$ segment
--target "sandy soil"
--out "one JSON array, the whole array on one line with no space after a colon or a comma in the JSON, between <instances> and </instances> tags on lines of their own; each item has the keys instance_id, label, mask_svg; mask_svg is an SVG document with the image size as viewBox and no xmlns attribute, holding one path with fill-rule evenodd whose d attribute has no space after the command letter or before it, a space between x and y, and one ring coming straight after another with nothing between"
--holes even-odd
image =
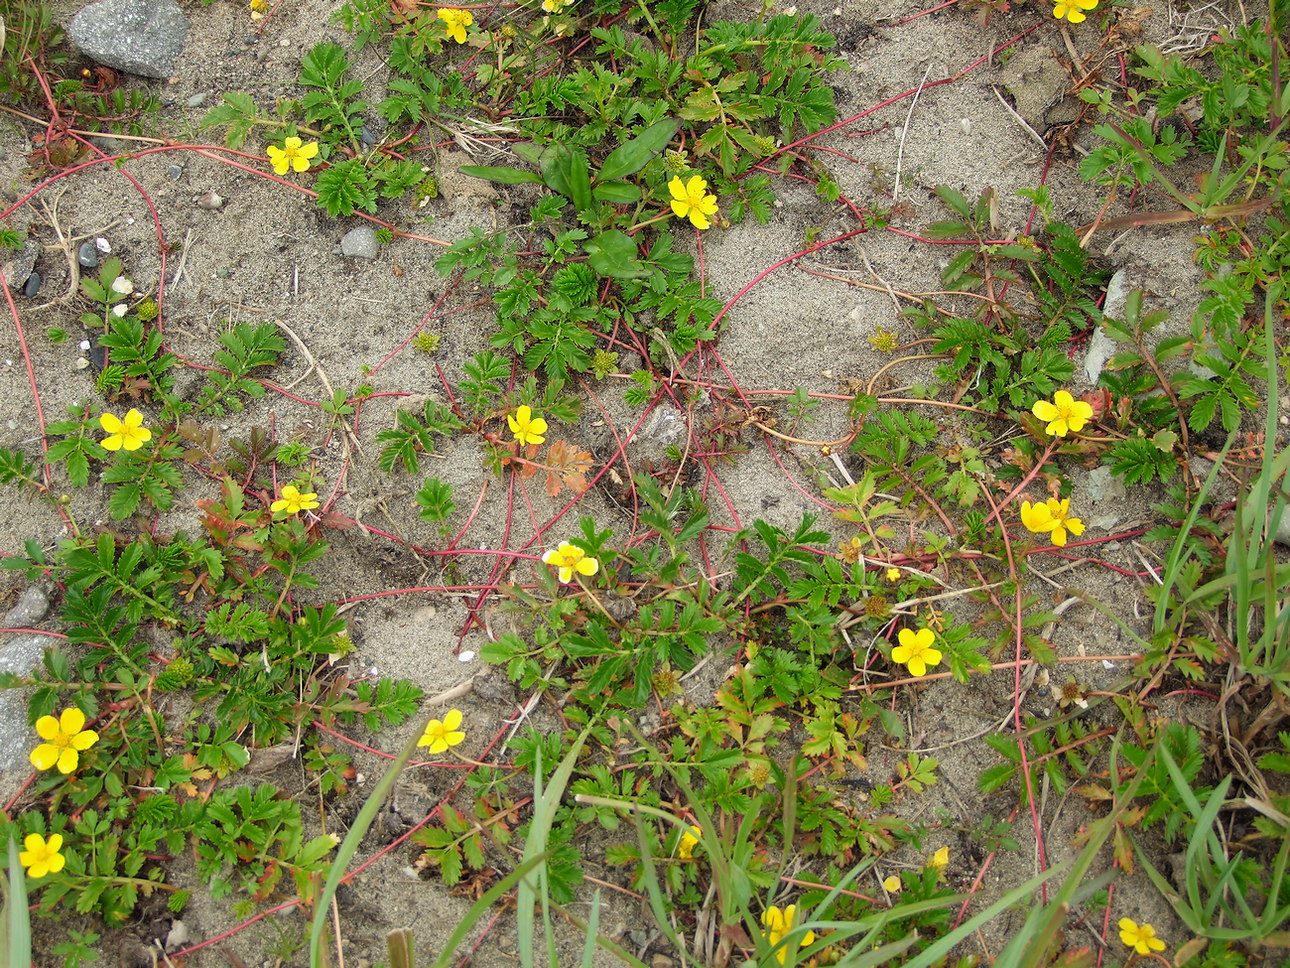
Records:
<instances>
[{"instance_id":1,"label":"sandy soil","mask_svg":"<svg viewBox=\"0 0 1290 968\"><path fill-rule=\"evenodd\" d=\"M482 291L448 285L432 266L441 249L404 238L384 247L375 262L345 259L335 248L357 219L331 220L298 192L185 147L62 179L10 218L44 245L56 242L52 220L68 233L105 235L140 287L155 288L161 272L160 237L169 245L163 319L169 345L185 359L206 363L225 322L282 320L309 350L291 346L273 380L309 401L368 382L382 395L361 410L352 454L312 408L282 397L225 421L230 434L269 420L278 435L314 444L340 513L420 544L442 543L418 517L411 497L421 479L377 470L375 438L402 399L442 392L436 367L455 382L463 362L485 347L494 323ZM1048 155L1017 116L1042 136L1068 111L1070 50L1087 55L1101 39L1091 23L1063 29L1044 5L1023 2L980 23L985 7L955 7L903 23L921 8L908 0L833 3L799 2L837 34L849 70L833 76L842 120L925 85L918 97L903 97L817 140L817 156L856 205L886 201L895 184L906 209L892 224L908 233L945 216L930 187L945 183L973 197L989 185L998 190L1000 234L1024 232L1030 208L1014 191L1040 184ZM744 388L849 392L889 362L867 339L881 325L908 341L920 335L899 318L887 289L935 291L948 252L893 232L873 231L812 252L768 275L733 305L719 347L734 379ZM300 54L324 39L350 46L345 32L329 23L334 0L284 0L260 36L249 21L245 3L184 3L192 24L187 49L170 82L148 82L165 102L158 126L172 138L210 143L196 123L226 90L247 90L261 103L294 96ZM500 675L456 654L478 653L484 632L459 633L469 614L463 594L407 592L360 603L346 614L359 645L355 667L409 679L432 695L477 675L475 690L460 703L472 730L464 754L477 756L522 700ZM1014 684L1009 674L903 692L900 711L910 725L910 746L941 758L944 783L910 805L961 858L975 853L968 834L983 816L1005 816L1012 799L981 803L975 780L994 755L975 740L1010 713ZM557 521L564 504L531 487L505 535L507 489L482 471L476 441L459 437L432 459L430 472L458 489L456 527L488 483L464 547L539 550L587 514L625 538L633 524L605 489L595 487ZM804 249L808 230L824 241L858 227L845 206L823 202L807 185L779 181L774 220L707 232L701 237L707 292L727 301L767 267ZM414 874L406 847L369 867L341 902L351 959L381 960L385 930L410 926L421 951L435 951L468 903ZM789 448L745 434L748 451L707 487L717 525L749 524L757 516L791 529L805 512L822 513L818 483L841 472L814 447ZM356 529L335 536L322 587L336 600L391 590L490 581L491 560L461 556L447 581L440 560L422 560L387 539ZM17 304L46 418L94 392L91 371L79 368L76 339L56 346L42 336L53 325L80 334L79 308L55 299L71 287L64 254L47 247L39 257L45 288ZM1186 324L1198 298L1189 231L1167 227L1096 237L1091 249ZM442 196L423 210L387 204L381 218L423 234L455 241L471 227L505 227L514 216L507 195L454 172L471 159L451 143L424 152L442 179ZM596 384L582 424L564 431L604 463L623 437L628 461L657 453L667 429L640 417L612 379ZM32 449L36 410L14 329L0 332L0 395L8 412L0 443ZM1053 602L1069 587L1098 597L1131 618L1138 586L1088 566L1065 571L1056 558L1037 565L1053 572ZM1091 611L1074 608L1051 635L1062 654L1124 652L1119 633ZM1061 219L1090 222L1100 199L1078 179L1076 153L1058 151L1046 176ZM273 965L280 936L299 937L302 916L287 912L220 943L248 966ZM32 124L0 120L0 189L11 199L29 189ZM61 536L52 514L5 494L0 550L12 554L31 536L48 545ZM458 778L452 771L419 768L403 779L395 810L406 823L416 822ZM1081 802L1041 803L1050 861L1066 854L1073 832L1090 818ZM1011 831L1024 845L991 868L985 891L1013 883L1037 869L1030 824L1023 816ZM1193 15L1156 4L1143 8L1140 40L1164 41L1221 10ZM197 900L183 918L195 943L238 923L230 908ZM1134 491L1100 509L1102 533L1140 522L1153 495ZM1136 914L1166 933L1177 927L1154 892L1131 880ZM475 955L482 966L511 963L514 938L504 919ZM891 395L931 379L924 363L884 372L876 388ZM373 103L381 97L386 70L371 47L353 59ZM842 404L825 404L806 435L827 441L847 432ZM602 922L640 930L649 917L632 899L618 895ZM95 484L72 495L82 523L99 524L104 491ZM444 337L434 358L399 346L421 326ZM887 777L906 750L871 748L871 773ZM1138 571L1135 549L1126 542L1098 549L1104 560ZM596 869L606 839L592 835L585 846L590 870L617 883L621 872ZM1113 688L1124 670L1088 668L1083 676L1095 688ZM716 3L705 18L747 18L757 5ZM195 527L191 504L163 517L162 530ZM1039 713L1053 706L1046 689L1030 689L1023 708ZM382 749L396 749L414 724L379 737ZM300 769L286 765L268 779L299 785ZM207 948L187 962L194 966L226 964ZM197 205L206 191L225 197L217 211ZM391 838L379 831L368 837L364 858ZM79 4L58 0L55 18L65 22ZM358 757L370 786L380 764ZM538 710L539 729L558 725L548 710ZM1075 144L1092 144L1087 126L1073 130ZM264 144L253 135L245 150L259 157ZM10 602L22 589L4 572ZM157 208L155 220L129 174ZM1100 69L1117 71L1111 47ZM193 501L211 485L194 481ZM1159 715L1187 717L1181 705ZM280 963L303 964L298 950ZM346 804L328 822L344 823Z\"/></svg>"}]
</instances>

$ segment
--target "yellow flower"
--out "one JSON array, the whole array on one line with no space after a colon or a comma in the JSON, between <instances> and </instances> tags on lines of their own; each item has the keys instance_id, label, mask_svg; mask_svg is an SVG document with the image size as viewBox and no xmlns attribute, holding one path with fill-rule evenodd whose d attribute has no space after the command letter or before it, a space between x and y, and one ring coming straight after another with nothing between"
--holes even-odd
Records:
<instances>
[{"instance_id":1,"label":"yellow flower","mask_svg":"<svg viewBox=\"0 0 1290 968\"><path fill-rule=\"evenodd\" d=\"M895 567L891 567L886 570L885 575L888 582L895 583L901 580L902 574L901 570Z\"/></svg>"},{"instance_id":2,"label":"yellow flower","mask_svg":"<svg viewBox=\"0 0 1290 968\"><path fill-rule=\"evenodd\" d=\"M706 194L707 184L702 177L695 175L686 183L678 176L673 177L669 184L669 189L671 196L671 209L676 216L683 218L688 217L694 226L701 230L709 228L711 223L707 216L715 214L717 210L717 199L715 195Z\"/></svg>"},{"instance_id":3,"label":"yellow flower","mask_svg":"<svg viewBox=\"0 0 1290 968\"><path fill-rule=\"evenodd\" d=\"M1085 11L1090 11L1097 7L1099 0L1057 0L1053 13L1054 17L1059 19L1064 18L1075 24L1085 21Z\"/></svg>"},{"instance_id":4,"label":"yellow flower","mask_svg":"<svg viewBox=\"0 0 1290 968\"><path fill-rule=\"evenodd\" d=\"M693 851L696 845L700 842L701 828L692 824L687 831L683 831L678 848L678 856L682 859L691 859L693 856Z\"/></svg>"},{"instance_id":5,"label":"yellow flower","mask_svg":"<svg viewBox=\"0 0 1290 968\"><path fill-rule=\"evenodd\" d=\"M889 893L897 893L902 890L903 885L899 876L893 874L888 876L882 883L883 888Z\"/></svg>"},{"instance_id":6,"label":"yellow flower","mask_svg":"<svg viewBox=\"0 0 1290 968\"><path fill-rule=\"evenodd\" d=\"M543 0L541 5L542 9L549 13L556 13L573 3L573 0Z\"/></svg>"},{"instance_id":7,"label":"yellow flower","mask_svg":"<svg viewBox=\"0 0 1290 968\"><path fill-rule=\"evenodd\" d=\"M56 765L60 773L69 774L77 768L79 761L79 752L87 750L99 740L97 732L85 729L85 714L73 706L63 710L58 720L49 715L41 716L35 724L36 733L47 742L38 745L30 754L29 760L37 770L47 770Z\"/></svg>"},{"instance_id":8,"label":"yellow flower","mask_svg":"<svg viewBox=\"0 0 1290 968\"><path fill-rule=\"evenodd\" d=\"M846 563L852 564L860 560L862 548L862 540L857 536L852 538L848 541L840 542L839 558Z\"/></svg>"},{"instance_id":9,"label":"yellow flower","mask_svg":"<svg viewBox=\"0 0 1290 968\"><path fill-rule=\"evenodd\" d=\"M461 724L463 715L458 709L450 709L441 721L432 719L427 723L422 736L418 741L418 747L427 746L432 754L441 753L464 741L466 734L458 729Z\"/></svg>"},{"instance_id":10,"label":"yellow flower","mask_svg":"<svg viewBox=\"0 0 1290 968\"><path fill-rule=\"evenodd\" d=\"M897 663L906 665L910 674L916 677L925 675L929 667L934 667L941 662L942 653L933 647L935 640L935 634L929 627L915 631L905 628L900 630L898 637L899 644L892 650L892 660Z\"/></svg>"},{"instance_id":11,"label":"yellow flower","mask_svg":"<svg viewBox=\"0 0 1290 968\"><path fill-rule=\"evenodd\" d=\"M1069 516L1069 498L1060 500L1052 497L1045 502L1032 505L1029 501L1023 502L1020 512L1023 525L1033 533L1051 532L1052 543L1059 548L1067 544L1067 532L1076 536L1082 535L1085 527L1081 519Z\"/></svg>"},{"instance_id":12,"label":"yellow flower","mask_svg":"<svg viewBox=\"0 0 1290 968\"><path fill-rule=\"evenodd\" d=\"M279 148L275 145L269 145L266 150L276 174L285 175L289 168L299 173L308 170L310 166L309 160L318 155L319 147L315 141L303 145L299 137L292 136L285 139L283 148Z\"/></svg>"},{"instance_id":13,"label":"yellow flower","mask_svg":"<svg viewBox=\"0 0 1290 968\"><path fill-rule=\"evenodd\" d=\"M574 572L589 577L597 573L599 566L598 559L587 555L584 550L567 542L563 542L554 550L547 551L542 558L542 562L557 566L559 581L565 584L571 582Z\"/></svg>"},{"instance_id":14,"label":"yellow flower","mask_svg":"<svg viewBox=\"0 0 1290 968\"><path fill-rule=\"evenodd\" d=\"M289 515L294 515L303 510L310 510L320 506L315 492L301 493L295 485L287 485L282 488L281 499L272 502L271 511L275 512L283 511Z\"/></svg>"},{"instance_id":15,"label":"yellow flower","mask_svg":"<svg viewBox=\"0 0 1290 968\"><path fill-rule=\"evenodd\" d=\"M269 7L268 0L250 0L250 20L257 21L263 19L265 12Z\"/></svg>"},{"instance_id":16,"label":"yellow flower","mask_svg":"<svg viewBox=\"0 0 1290 968\"><path fill-rule=\"evenodd\" d=\"M460 44L464 44L466 40L466 32L465 28L473 24L473 17L472 12L446 8L439 8L437 12L437 17L444 21L446 35Z\"/></svg>"},{"instance_id":17,"label":"yellow flower","mask_svg":"<svg viewBox=\"0 0 1290 968\"><path fill-rule=\"evenodd\" d=\"M949 849L947 846L940 848L934 852L927 862L927 866L938 870L942 870L948 865L949 859Z\"/></svg>"},{"instance_id":18,"label":"yellow flower","mask_svg":"<svg viewBox=\"0 0 1290 968\"><path fill-rule=\"evenodd\" d=\"M1156 936L1154 928L1148 923L1138 924L1128 917L1120 919L1118 923L1120 940L1139 954L1148 954L1153 951L1164 951L1166 946L1164 942Z\"/></svg>"},{"instance_id":19,"label":"yellow flower","mask_svg":"<svg viewBox=\"0 0 1290 968\"><path fill-rule=\"evenodd\" d=\"M767 930L767 939L772 947L777 946L793 927L795 916L795 905L789 905L781 911L777 906L771 906L763 913L762 920L763 925ZM800 947L806 947L814 942L815 936L813 931L807 931L800 943ZM775 953L780 964L784 964L786 960L786 947L780 947Z\"/></svg>"},{"instance_id":20,"label":"yellow flower","mask_svg":"<svg viewBox=\"0 0 1290 968\"><path fill-rule=\"evenodd\" d=\"M548 423L540 416L533 416L531 407L524 405L520 405L514 414L508 414L507 418L508 426L514 435L514 439L522 445L535 444L542 444L545 439L544 435L548 428Z\"/></svg>"},{"instance_id":21,"label":"yellow flower","mask_svg":"<svg viewBox=\"0 0 1290 968\"><path fill-rule=\"evenodd\" d=\"M115 451L122 449L129 451L137 450L152 437L151 431L143 426L143 416L137 409L130 409L123 420L119 419L112 413L106 412L99 417L100 427L110 435L100 442L106 450Z\"/></svg>"},{"instance_id":22,"label":"yellow flower","mask_svg":"<svg viewBox=\"0 0 1290 968\"><path fill-rule=\"evenodd\" d=\"M60 852L64 838L59 834L52 834L47 840L39 834L32 833L24 837L24 850L19 853L19 861L27 871L28 875L34 879L41 878L50 873L57 873L62 870L66 860Z\"/></svg>"},{"instance_id":23,"label":"yellow flower","mask_svg":"<svg viewBox=\"0 0 1290 968\"><path fill-rule=\"evenodd\" d=\"M1037 418L1048 422L1045 431L1051 436L1064 437L1068 431L1079 432L1093 415L1093 407L1085 401L1076 401L1070 393L1064 390L1060 390L1055 393L1053 401L1039 400L1033 404L1032 412Z\"/></svg>"}]
</instances>

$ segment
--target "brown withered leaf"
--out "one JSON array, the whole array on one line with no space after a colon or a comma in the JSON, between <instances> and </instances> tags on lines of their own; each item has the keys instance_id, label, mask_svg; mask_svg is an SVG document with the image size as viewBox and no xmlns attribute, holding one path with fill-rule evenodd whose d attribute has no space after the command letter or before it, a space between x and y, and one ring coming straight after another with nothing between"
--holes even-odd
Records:
<instances>
[{"instance_id":1,"label":"brown withered leaf","mask_svg":"<svg viewBox=\"0 0 1290 968\"><path fill-rule=\"evenodd\" d=\"M559 495L562 485L569 488L575 495L580 495L586 491L589 486L585 475L591 471L593 463L589 452L579 451L572 445L561 440L554 443L549 449L546 456L547 477L546 488L549 495L555 497Z\"/></svg>"}]
</instances>

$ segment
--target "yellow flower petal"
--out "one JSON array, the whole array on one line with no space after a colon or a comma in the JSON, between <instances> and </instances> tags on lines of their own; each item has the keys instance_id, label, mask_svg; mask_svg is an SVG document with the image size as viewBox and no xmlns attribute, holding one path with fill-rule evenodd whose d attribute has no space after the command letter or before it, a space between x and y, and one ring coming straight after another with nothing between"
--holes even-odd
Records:
<instances>
[{"instance_id":1,"label":"yellow flower petal","mask_svg":"<svg viewBox=\"0 0 1290 968\"><path fill-rule=\"evenodd\" d=\"M30 754L29 759L32 765L38 770L44 771L50 769L58 762L60 750L51 744L39 744Z\"/></svg>"},{"instance_id":2,"label":"yellow flower petal","mask_svg":"<svg viewBox=\"0 0 1290 968\"><path fill-rule=\"evenodd\" d=\"M61 714L59 724L63 733L70 735L75 735L83 729L85 724L85 714L77 707L67 707Z\"/></svg>"},{"instance_id":3,"label":"yellow flower petal","mask_svg":"<svg viewBox=\"0 0 1290 968\"><path fill-rule=\"evenodd\" d=\"M59 772L65 775L72 773L76 768L79 762L79 756L77 751L70 746L61 750L58 760L57 765Z\"/></svg>"}]
</instances>

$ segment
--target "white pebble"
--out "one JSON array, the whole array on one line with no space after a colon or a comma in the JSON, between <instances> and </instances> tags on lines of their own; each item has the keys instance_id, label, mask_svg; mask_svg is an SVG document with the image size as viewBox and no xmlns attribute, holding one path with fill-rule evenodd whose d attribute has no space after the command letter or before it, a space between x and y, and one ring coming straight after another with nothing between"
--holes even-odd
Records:
<instances>
[{"instance_id":1,"label":"white pebble","mask_svg":"<svg viewBox=\"0 0 1290 968\"><path fill-rule=\"evenodd\" d=\"M470 663L475 657L475 652L471 650L464 650L458 654L458 660L463 663Z\"/></svg>"}]
</instances>

